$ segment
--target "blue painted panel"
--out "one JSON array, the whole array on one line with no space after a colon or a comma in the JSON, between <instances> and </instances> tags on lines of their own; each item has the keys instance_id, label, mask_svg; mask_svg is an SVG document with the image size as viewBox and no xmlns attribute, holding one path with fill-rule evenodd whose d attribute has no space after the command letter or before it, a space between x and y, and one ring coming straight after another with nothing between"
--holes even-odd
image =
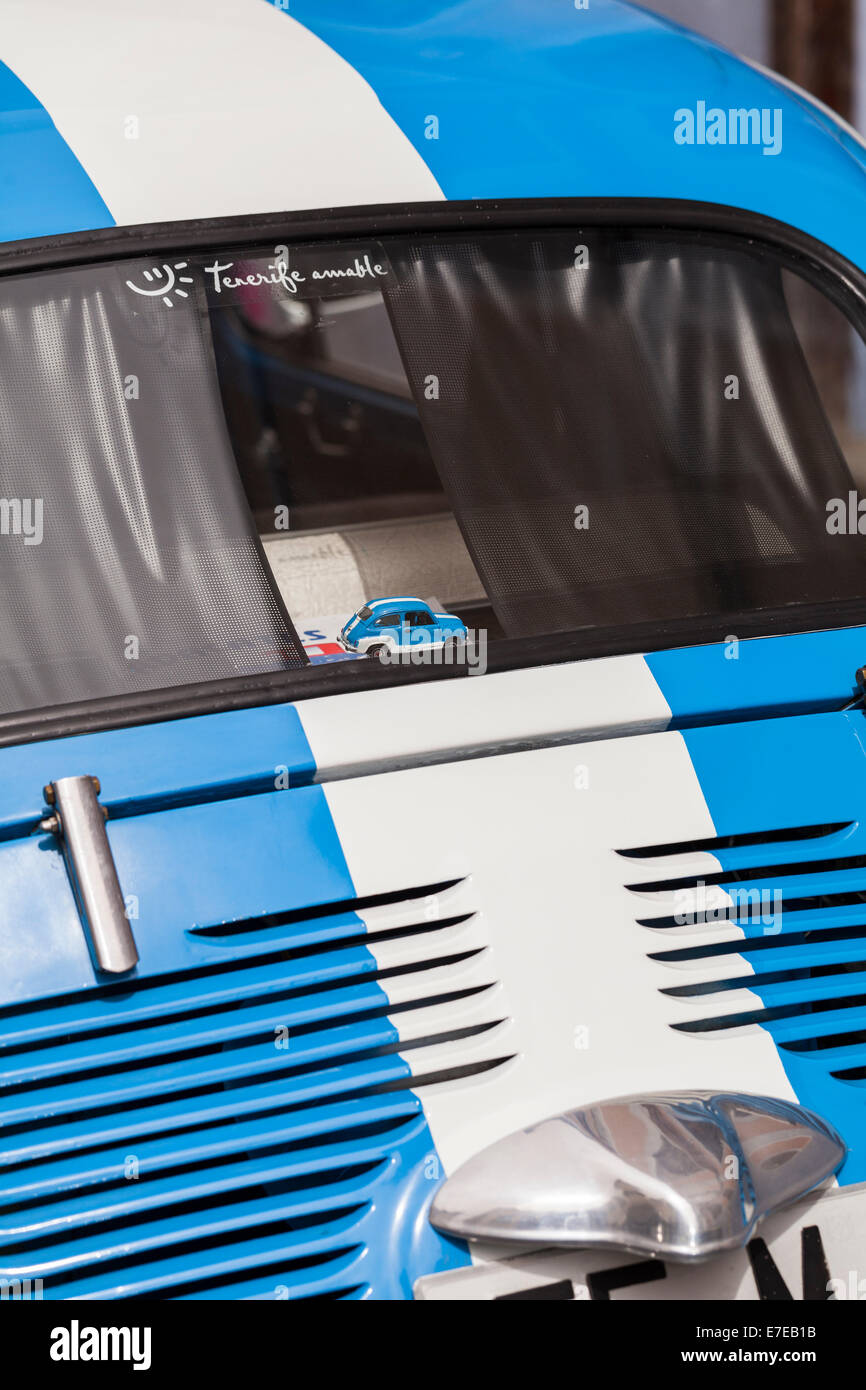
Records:
<instances>
[{"instance_id":1,"label":"blue painted panel","mask_svg":"<svg viewBox=\"0 0 866 1390\"><path fill-rule=\"evenodd\" d=\"M800 710L840 708L857 694L856 671L866 663L866 627L858 627L746 640L733 644L724 642L650 653L644 658L672 710L671 727L679 729L718 713L746 718L753 712L786 713Z\"/></svg>"},{"instance_id":2,"label":"blue painted panel","mask_svg":"<svg viewBox=\"0 0 866 1390\"><path fill-rule=\"evenodd\" d=\"M820 714L780 719L769 719L733 725L689 729L683 734L718 836L844 821L858 822L863 817L866 762L851 718L841 714ZM843 853L854 853L849 839Z\"/></svg>"},{"instance_id":3,"label":"blue painted panel","mask_svg":"<svg viewBox=\"0 0 866 1390\"><path fill-rule=\"evenodd\" d=\"M749 979L748 986L768 1009L784 1009L788 1016L761 1020L776 1043L785 1071L801 1103L816 1110L838 1128L851 1149L841 1181L866 1181L866 1090L861 1082L832 1074L846 1067L866 1067L866 1007L817 1008L818 1002L866 997L866 975L856 967L864 954L863 940L824 944L821 932L838 927L866 925L866 868L832 862L866 854L866 716L860 709L845 713L814 715L687 730L683 734L718 836L844 821L851 823L844 831L802 847L767 845L750 852L752 864L768 871L723 886L762 893L771 910L763 923L745 906L734 916L747 939L772 938L775 949L748 956L753 969L764 972L807 967L811 972L834 961L844 966L840 973L772 983ZM809 1040L833 1033L847 1035L861 1029L863 1037L838 1050L817 1047ZM744 851L721 849L715 852L723 870L744 868ZM786 933L814 932L807 943L784 950ZM723 990L714 996L720 1018L729 1013ZM812 872L788 867L801 859L813 861ZM847 905L831 901L836 893L855 896ZM785 1046L802 1040L805 1051ZM730 973L741 977L741 965Z\"/></svg>"},{"instance_id":4,"label":"blue painted panel","mask_svg":"<svg viewBox=\"0 0 866 1390\"><path fill-rule=\"evenodd\" d=\"M34 826L43 813L42 787L51 780L74 775L99 775L102 786L101 800L116 814L142 810L149 804L184 797L203 801L210 796L273 788L284 771L290 784L311 779L315 764L297 710L286 704L146 725L109 733L90 734L17 746L0 751L0 837Z\"/></svg>"},{"instance_id":5,"label":"blue painted panel","mask_svg":"<svg viewBox=\"0 0 866 1390\"><path fill-rule=\"evenodd\" d=\"M351 899L356 895L321 788L303 787L110 821L107 829L124 895L135 895L134 929L141 959L137 974L142 977L225 958L225 946L193 934L193 928ZM4 910L0 917L0 955L4 962L4 1000L31 998L92 985L94 976L58 842L48 834L0 843L0 880L4 885Z\"/></svg>"},{"instance_id":6,"label":"blue painted panel","mask_svg":"<svg viewBox=\"0 0 866 1390\"><path fill-rule=\"evenodd\" d=\"M862 149L840 134L812 105L709 42L617 0L594 0L582 11L567 0L472 0L471 4L415 3L409 8L395 0L377 6L375 18L360 25L355 0L292 0L291 15L321 37L367 79L388 111L425 160L448 198L611 197L663 197L701 200L750 209L797 226L866 267L866 185ZM759 145L684 145L674 142L674 113L681 108L695 110L697 101L725 110L754 107L782 111L782 147L778 155L764 155ZM427 138L429 116L438 118L438 139Z\"/></svg>"},{"instance_id":7,"label":"blue painted panel","mask_svg":"<svg viewBox=\"0 0 866 1390\"><path fill-rule=\"evenodd\" d=\"M0 64L0 241L51 235L114 225L114 219L90 178L57 130L51 118L34 95L4 64Z\"/></svg>"},{"instance_id":8,"label":"blue painted panel","mask_svg":"<svg viewBox=\"0 0 866 1390\"><path fill-rule=\"evenodd\" d=\"M355 0L292 0L289 14L318 35L365 77L451 198L602 197L666 197L698 199L752 209L797 226L866 266L866 189L862 149L828 114L709 42L618 0L594 0L583 10L566 0L416 0L409 8L400 0L381 0L360 24ZM113 217L93 184L35 97L6 67L0 70L0 146L3 150L3 197L0 201L0 241L113 225ZM724 109L757 107L783 112L782 147L778 155L764 155L760 146L678 145L673 139L675 110L701 102ZM439 119L438 139L426 139L430 115Z\"/></svg>"}]
</instances>

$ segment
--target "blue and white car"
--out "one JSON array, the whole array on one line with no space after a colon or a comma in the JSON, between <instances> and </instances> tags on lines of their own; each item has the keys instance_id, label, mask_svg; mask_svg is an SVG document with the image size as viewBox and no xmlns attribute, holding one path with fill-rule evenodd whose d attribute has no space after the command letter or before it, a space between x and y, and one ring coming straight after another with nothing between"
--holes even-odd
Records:
<instances>
[{"instance_id":1,"label":"blue and white car","mask_svg":"<svg viewBox=\"0 0 866 1390\"><path fill-rule=\"evenodd\" d=\"M440 650L451 644L455 646L464 645L468 636L465 624L456 615L433 611L429 605L420 599L411 597L395 597L371 600L357 611L341 629L340 640L346 651L379 658L383 653L425 650Z\"/></svg>"},{"instance_id":2,"label":"blue and white car","mask_svg":"<svg viewBox=\"0 0 866 1390\"><path fill-rule=\"evenodd\" d=\"M866 373L866 151L857 133L791 85L622 0L416 0L403 6L348 0L15 1L0 26L0 1280L39 1281L45 1299L431 1300L539 1297L754 1300L862 1270L866 1230L866 724L858 673L866 662ZM724 1253L668 1243L657 1200L690 1217L696 1192L712 1212L715 1144L679 1147L694 1094L764 1097L749 1143L755 1168ZM641 1150L619 1187L646 1197L640 1216L616 1193L558 1188L531 1138L518 1166L497 1167L497 1144L625 1095L639 1098L624 1123L569 1125ZM465 664L341 660L344 646L401 643L409 611L487 635L486 674L468 680ZM489 1215L526 1218L561 1196L560 1225L510 1243ZM654 1153L681 1155L683 1182L656 1174L641 1188ZM646 1098L674 1096L655 1110L671 1120L664 1145L647 1121ZM441 613L412 598L359 606L366 594L436 594ZM321 644L319 665L307 659L299 633Z\"/></svg>"}]
</instances>

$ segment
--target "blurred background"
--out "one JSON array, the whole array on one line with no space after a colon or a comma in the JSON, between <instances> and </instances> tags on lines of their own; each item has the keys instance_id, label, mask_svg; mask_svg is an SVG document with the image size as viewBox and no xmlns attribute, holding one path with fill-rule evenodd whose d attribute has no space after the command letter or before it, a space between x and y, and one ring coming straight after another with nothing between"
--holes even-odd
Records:
<instances>
[{"instance_id":1,"label":"blurred background","mask_svg":"<svg viewBox=\"0 0 866 1390\"><path fill-rule=\"evenodd\" d=\"M862 133L866 132L866 0L642 0L644 7L682 23L729 48L784 75L828 105Z\"/></svg>"}]
</instances>

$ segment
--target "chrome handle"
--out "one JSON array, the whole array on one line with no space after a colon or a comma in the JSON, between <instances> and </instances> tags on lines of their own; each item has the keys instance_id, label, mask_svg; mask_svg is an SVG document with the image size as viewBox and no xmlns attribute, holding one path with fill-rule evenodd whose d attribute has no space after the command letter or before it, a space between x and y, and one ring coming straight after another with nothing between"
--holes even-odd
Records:
<instances>
[{"instance_id":1,"label":"chrome handle","mask_svg":"<svg viewBox=\"0 0 866 1390\"><path fill-rule=\"evenodd\" d=\"M430 1219L434 1227L460 1239L493 1241L502 1240L539 1247L578 1247L622 1250L674 1260L697 1260L745 1246L762 1218L809 1192L839 1169L847 1153L844 1142L826 1120L792 1102L763 1096L697 1090L636 1095L601 1101L557 1115L500 1139L472 1157L447 1178L433 1200Z\"/></svg>"},{"instance_id":2,"label":"chrome handle","mask_svg":"<svg viewBox=\"0 0 866 1390\"><path fill-rule=\"evenodd\" d=\"M130 971L139 959L105 826L106 810L98 801L99 779L82 775L62 778L52 782L44 789L45 800L54 812L41 821L41 828L56 834L61 841L68 872L84 927L96 965L103 972L117 974Z\"/></svg>"}]
</instances>

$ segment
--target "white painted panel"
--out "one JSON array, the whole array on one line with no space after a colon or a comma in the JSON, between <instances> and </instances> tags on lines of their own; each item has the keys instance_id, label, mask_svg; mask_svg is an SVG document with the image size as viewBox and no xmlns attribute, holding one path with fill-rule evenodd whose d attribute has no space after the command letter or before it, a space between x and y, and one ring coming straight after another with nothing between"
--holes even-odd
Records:
<instances>
[{"instance_id":1,"label":"white painted panel","mask_svg":"<svg viewBox=\"0 0 866 1390\"><path fill-rule=\"evenodd\" d=\"M500 983L503 989L486 1016L505 1020L500 1029L469 1043L472 1058L514 1055L514 1063L478 1078L423 1087L420 1093L446 1172L492 1140L553 1113L593 1099L655 1089L720 1088L794 1098L772 1039L758 1026L702 1037L674 1031L672 1023L719 1010L706 1001L672 999L660 992L663 983L682 984L683 974L648 958L664 936L674 946L685 942L638 924L649 905L625 886L648 874L617 853L618 849L712 837L714 829L684 741L678 733L664 732L466 760L325 783L325 791L357 891L362 895L465 876L461 901L477 911L470 933L484 953L464 967L467 981ZM417 1076L448 1064L448 1044L403 1054ZM418 982L401 979L399 1001L421 997ZM758 998L745 990L732 997L737 1006L759 1007ZM729 973L750 973L741 956L728 957ZM422 719L414 736L422 740L429 725ZM584 767L581 785L575 786L575 766ZM471 714L461 726L466 737L473 726ZM517 701L507 727L519 718ZM477 683L495 688L496 677ZM467 1020L462 1008L454 1026Z\"/></svg>"},{"instance_id":2,"label":"white painted panel","mask_svg":"<svg viewBox=\"0 0 866 1390\"><path fill-rule=\"evenodd\" d=\"M359 73L303 25L261 0L81 0L46 10L32 0L4 0L0 38L0 57L39 98L120 224L440 198L442 193L427 166Z\"/></svg>"},{"instance_id":3,"label":"white painted panel","mask_svg":"<svg viewBox=\"0 0 866 1390\"><path fill-rule=\"evenodd\" d=\"M378 766L481 746L492 747L538 740L596 738L615 732L665 728L672 713L644 658L637 654L492 674L476 675L314 699L296 705L318 768L324 774Z\"/></svg>"}]
</instances>

